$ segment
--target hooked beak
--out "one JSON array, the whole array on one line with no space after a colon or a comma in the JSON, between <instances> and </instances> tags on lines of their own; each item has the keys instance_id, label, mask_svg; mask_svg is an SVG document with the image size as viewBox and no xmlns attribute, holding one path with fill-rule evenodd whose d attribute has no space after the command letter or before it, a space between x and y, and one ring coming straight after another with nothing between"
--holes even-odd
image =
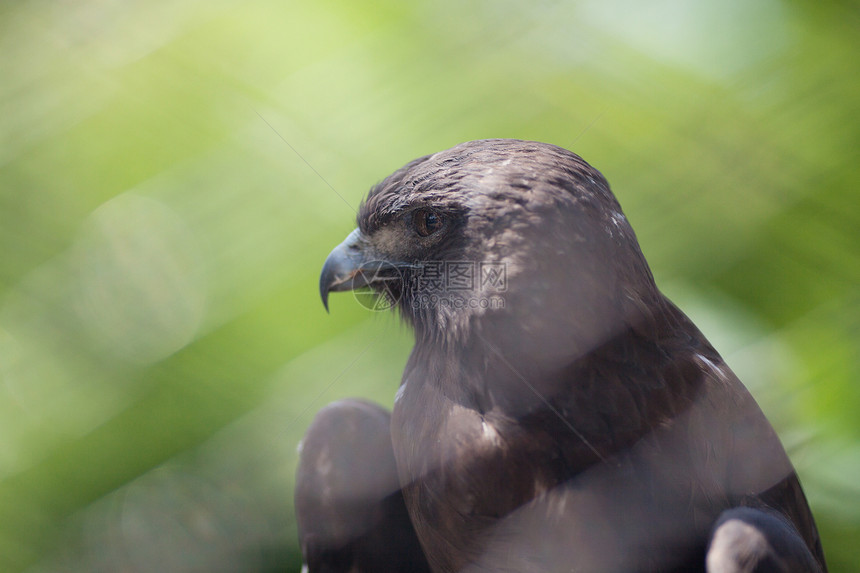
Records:
<instances>
[{"instance_id":1,"label":"hooked beak","mask_svg":"<svg viewBox=\"0 0 860 573\"><path fill-rule=\"evenodd\" d=\"M359 229L355 229L341 244L334 248L328 256L321 272L319 285L321 300L328 313L328 293L333 292L348 291L371 285L378 277L380 270L386 263L373 255L373 250Z\"/></svg>"}]
</instances>

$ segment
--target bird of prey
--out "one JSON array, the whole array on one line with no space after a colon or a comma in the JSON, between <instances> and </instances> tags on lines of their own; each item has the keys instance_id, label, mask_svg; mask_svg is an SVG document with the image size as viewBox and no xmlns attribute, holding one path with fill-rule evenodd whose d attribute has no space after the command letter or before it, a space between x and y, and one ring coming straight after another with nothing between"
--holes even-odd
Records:
<instances>
[{"instance_id":1,"label":"bird of prey","mask_svg":"<svg viewBox=\"0 0 860 573\"><path fill-rule=\"evenodd\" d=\"M391 413L362 401L343 401L320 412L302 443L295 498L301 545L309 571L557 572L826 572L820 539L798 478L775 432L747 390L693 323L658 290L632 229L604 177L575 153L545 143L495 139L469 142L408 163L373 188L359 210L358 228L328 255L319 283L325 306L330 292L369 287L388 299L414 331L415 341Z\"/></svg>"}]
</instances>

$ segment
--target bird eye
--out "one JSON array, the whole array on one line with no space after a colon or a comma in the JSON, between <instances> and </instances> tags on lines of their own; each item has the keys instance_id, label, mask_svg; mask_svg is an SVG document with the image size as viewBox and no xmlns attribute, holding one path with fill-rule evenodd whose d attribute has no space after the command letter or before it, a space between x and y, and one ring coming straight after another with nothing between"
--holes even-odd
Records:
<instances>
[{"instance_id":1,"label":"bird eye","mask_svg":"<svg viewBox=\"0 0 860 573\"><path fill-rule=\"evenodd\" d=\"M424 209L418 209L413 215L413 226L418 235L425 237L432 235L441 229L443 225L443 218L438 214L430 210Z\"/></svg>"}]
</instances>

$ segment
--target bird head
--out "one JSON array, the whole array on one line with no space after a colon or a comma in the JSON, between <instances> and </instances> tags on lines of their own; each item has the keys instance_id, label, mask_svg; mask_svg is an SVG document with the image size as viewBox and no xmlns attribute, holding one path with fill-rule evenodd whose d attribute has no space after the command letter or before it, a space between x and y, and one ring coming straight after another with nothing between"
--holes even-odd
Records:
<instances>
[{"instance_id":1,"label":"bird head","mask_svg":"<svg viewBox=\"0 0 860 573\"><path fill-rule=\"evenodd\" d=\"M408 163L373 188L359 210L356 229L327 258L320 279L320 293L325 305L330 292L369 287L397 305L403 318L413 326L419 338L445 345L466 343L474 336L490 337L503 351L561 361L570 359L570 353L584 353L620 330L639 306L635 299L652 296L657 292L633 232L602 175L574 153L552 145L526 141L497 139L468 142Z\"/></svg>"}]
</instances>

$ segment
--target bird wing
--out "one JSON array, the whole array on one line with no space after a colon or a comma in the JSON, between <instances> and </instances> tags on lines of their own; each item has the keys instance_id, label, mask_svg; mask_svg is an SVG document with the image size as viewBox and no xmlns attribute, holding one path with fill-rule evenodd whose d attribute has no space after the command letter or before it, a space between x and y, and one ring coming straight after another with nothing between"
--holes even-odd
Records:
<instances>
[{"instance_id":1,"label":"bird wing","mask_svg":"<svg viewBox=\"0 0 860 573\"><path fill-rule=\"evenodd\" d=\"M301 444L295 491L295 506L301 549L309 572L394 573L421 573L429 570L405 507L398 480L390 438L390 414L381 407L362 400L346 400L329 404L317 414Z\"/></svg>"}]
</instances>

